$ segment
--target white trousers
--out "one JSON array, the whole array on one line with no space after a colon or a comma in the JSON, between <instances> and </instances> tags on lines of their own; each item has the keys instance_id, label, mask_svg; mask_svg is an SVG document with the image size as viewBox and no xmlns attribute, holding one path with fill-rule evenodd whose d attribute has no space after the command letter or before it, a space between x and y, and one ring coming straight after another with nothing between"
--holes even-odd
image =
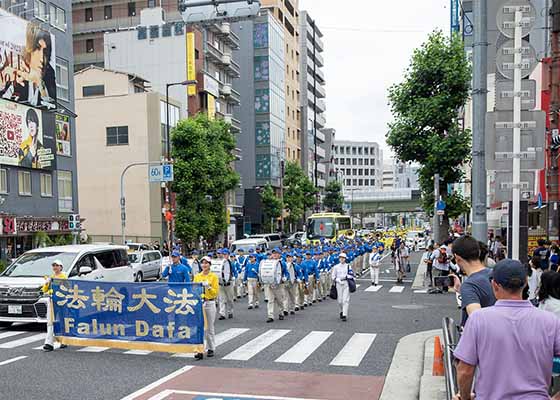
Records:
<instances>
[{"instance_id":1,"label":"white trousers","mask_svg":"<svg viewBox=\"0 0 560 400\"><path fill-rule=\"evenodd\" d=\"M298 295L298 290L299 290L297 282L291 283L288 282L283 285L284 287L284 305L283 310L289 312L294 311L296 305L298 305L297 299Z\"/></svg>"},{"instance_id":2,"label":"white trousers","mask_svg":"<svg viewBox=\"0 0 560 400\"><path fill-rule=\"evenodd\" d=\"M244 286L242 275L240 274L238 278L236 283L237 293L236 293L238 297L242 297L245 296L245 284Z\"/></svg>"},{"instance_id":3,"label":"white trousers","mask_svg":"<svg viewBox=\"0 0 560 400\"><path fill-rule=\"evenodd\" d=\"M48 344L49 345L54 346L54 329L53 325L54 319L54 312L53 307L52 300L50 297L47 303L47 336L46 336L44 344Z\"/></svg>"},{"instance_id":4,"label":"white trousers","mask_svg":"<svg viewBox=\"0 0 560 400\"><path fill-rule=\"evenodd\" d=\"M295 285L297 289L296 302L296 306L302 308L305 302L305 297L304 293L305 287L305 283L303 282L297 282L293 285Z\"/></svg>"},{"instance_id":5,"label":"white trousers","mask_svg":"<svg viewBox=\"0 0 560 400\"><path fill-rule=\"evenodd\" d=\"M343 316L347 316L349 307L350 295L348 283L347 281L344 281L340 283L337 282L336 286L337 290L337 299L339 307L339 311L342 312Z\"/></svg>"},{"instance_id":6,"label":"white trousers","mask_svg":"<svg viewBox=\"0 0 560 400\"><path fill-rule=\"evenodd\" d=\"M306 304L310 304L313 302L311 301L316 301L316 290L315 292L316 282L315 275L309 275L308 280L308 292L309 294L305 296L305 300L304 300Z\"/></svg>"},{"instance_id":7,"label":"white trousers","mask_svg":"<svg viewBox=\"0 0 560 400\"><path fill-rule=\"evenodd\" d=\"M379 266L370 266L371 281L378 285L379 282Z\"/></svg>"},{"instance_id":8,"label":"white trousers","mask_svg":"<svg viewBox=\"0 0 560 400\"><path fill-rule=\"evenodd\" d=\"M268 300L267 307L267 314L268 318L275 319L275 316L279 316L283 309L283 305L284 299L283 294L284 291L281 285L265 285L265 292Z\"/></svg>"},{"instance_id":9,"label":"white trousers","mask_svg":"<svg viewBox=\"0 0 560 400\"><path fill-rule=\"evenodd\" d=\"M226 317L230 314L233 314L233 308L234 288L232 284L228 286L219 286L219 304L220 316Z\"/></svg>"},{"instance_id":10,"label":"white trousers","mask_svg":"<svg viewBox=\"0 0 560 400\"><path fill-rule=\"evenodd\" d=\"M203 309L205 320L205 341L206 349L214 351L216 346L215 341L215 329L216 309L216 305L214 300L210 301L205 301L203 305Z\"/></svg>"},{"instance_id":11,"label":"white trousers","mask_svg":"<svg viewBox=\"0 0 560 400\"><path fill-rule=\"evenodd\" d=\"M247 280L248 298L248 305L251 306L258 306L259 304L260 293L257 289L258 280L255 278L248 278Z\"/></svg>"}]
</instances>

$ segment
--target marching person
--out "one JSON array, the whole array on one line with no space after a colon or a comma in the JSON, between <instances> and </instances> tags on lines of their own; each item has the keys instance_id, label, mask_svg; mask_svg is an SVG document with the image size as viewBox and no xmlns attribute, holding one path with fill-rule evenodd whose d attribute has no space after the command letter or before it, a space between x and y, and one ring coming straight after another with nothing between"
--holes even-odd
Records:
<instances>
[{"instance_id":1,"label":"marching person","mask_svg":"<svg viewBox=\"0 0 560 400\"><path fill-rule=\"evenodd\" d=\"M371 252L369 263L370 267L371 281L372 286L377 286L379 282L379 271L381 259L381 256L377 247L373 246Z\"/></svg>"},{"instance_id":2,"label":"marching person","mask_svg":"<svg viewBox=\"0 0 560 400\"><path fill-rule=\"evenodd\" d=\"M202 258L201 263L202 270L200 273L196 274L193 280L194 283L201 283L204 288L204 293L202 294L205 325L205 343L208 357L213 357L215 349L215 329L216 307L216 300L219 290L219 282L218 278L214 273L210 272L211 259L206 256ZM194 358L198 360L204 359L203 353L197 353Z\"/></svg>"},{"instance_id":3,"label":"marching person","mask_svg":"<svg viewBox=\"0 0 560 400\"><path fill-rule=\"evenodd\" d=\"M259 308L259 304L260 290L258 287L259 279L259 264L257 261L257 256L255 253L251 253L248 257L248 261L246 265L244 274L243 278L243 282L247 284L248 296L248 309Z\"/></svg>"},{"instance_id":4,"label":"marching person","mask_svg":"<svg viewBox=\"0 0 560 400\"><path fill-rule=\"evenodd\" d=\"M313 303L316 303L316 294L315 289L317 278L319 274L315 260L312 259L312 253L308 250L305 254L306 258L303 262L303 266L305 269L308 276L308 281L307 288L308 294L305 295L305 304L312 306Z\"/></svg>"},{"instance_id":5,"label":"marching person","mask_svg":"<svg viewBox=\"0 0 560 400\"><path fill-rule=\"evenodd\" d=\"M283 309L284 297L284 291L282 285L286 278L285 279L286 274L285 267L280 260L281 256L279 248L274 248L271 255L271 259L279 262L282 270L281 276L282 281L277 284L265 284L265 290L266 296L268 300L267 305L267 318L266 322L270 323L274 321L274 316L278 315L279 321L284 319Z\"/></svg>"},{"instance_id":6,"label":"marching person","mask_svg":"<svg viewBox=\"0 0 560 400\"><path fill-rule=\"evenodd\" d=\"M181 261L181 254L176 250L171 253L172 264L168 265L164 270L161 277L168 278L169 283L190 283L190 268L184 265Z\"/></svg>"},{"instance_id":7,"label":"marching person","mask_svg":"<svg viewBox=\"0 0 560 400\"><path fill-rule=\"evenodd\" d=\"M246 289L243 279L247 262L248 262L248 257L244 255L244 249L240 248L238 250L237 260L239 271L239 275L237 283L237 292L238 296L243 297L247 296Z\"/></svg>"},{"instance_id":8,"label":"marching person","mask_svg":"<svg viewBox=\"0 0 560 400\"><path fill-rule=\"evenodd\" d=\"M67 279L67 275L63 272L63 264L61 260L57 259L52 263L52 268L53 274L49 277L45 277L45 283L42 287L42 292L49 296L47 307L47 335L44 342L43 351L49 352L54 350L54 329L53 325L54 319L54 310L52 300L52 295L53 291L51 286L52 282L52 279ZM60 348L65 348L68 346L61 344Z\"/></svg>"},{"instance_id":9,"label":"marching person","mask_svg":"<svg viewBox=\"0 0 560 400\"><path fill-rule=\"evenodd\" d=\"M238 298L242 298L241 297L238 291L238 281L241 276L240 269L241 271L241 269L237 261L235 254L231 253L229 255L229 259L232 271L233 277L232 277L233 299L234 303Z\"/></svg>"},{"instance_id":10,"label":"marching person","mask_svg":"<svg viewBox=\"0 0 560 400\"><path fill-rule=\"evenodd\" d=\"M305 293L307 285L308 279L307 271L303 265L302 257L301 253L297 253L296 256L295 268L296 274L296 284L297 288L296 303L295 311L303 310L307 305L305 301Z\"/></svg>"},{"instance_id":11,"label":"marching person","mask_svg":"<svg viewBox=\"0 0 560 400\"><path fill-rule=\"evenodd\" d=\"M229 261L229 252L227 249L217 250L222 260L228 261L225 264L225 270L222 271L222 276L220 280L219 287L218 304L219 302L219 311L220 315L219 320L225 320L226 318L231 319L233 318L233 306L234 294L232 282L234 279L234 274L233 267Z\"/></svg>"},{"instance_id":12,"label":"marching person","mask_svg":"<svg viewBox=\"0 0 560 400\"><path fill-rule=\"evenodd\" d=\"M197 274L201 272L202 270L200 262L198 258L199 254L198 250L194 250L191 254L191 260L190 265L193 276L193 277Z\"/></svg>"},{"instance_id":13,"label":"marching person","mask_svg":"<svg viewBox=\"0 0 560 400\"><path fill-rule=\"evenodd\" d=\"M337 295L338 305L339 303L340 319L346 322L348 313L350 297L348 278L354 276L349 264L347 264L347 255L344 253L339 253L339 263L332 269L332 278L333 282L336 282Z\"/></svg>"},{"instance_id":14,"label":"marching person","mask_svg":"<svg viewBox=\"0 0 560 400\"><path fill-rule=\"evenodd\" d=\"M300 309L296 306L298 305L297 301L298 285L296 281L296 271L295 266L293 262L293 253L287 253L285 262L286 276L287 281L284 284L284 315L295 314L296 309Z\"/></svg>"},{"instance_id":15,"label":"marching person","mask_svg":"<svg viewBox=\"0 0 560 400\"><path fill-rule=\"evenodd\" d=\"M315 250L315 262L317 266L318 276L316 280L314 299L315 297L320 303L323 298L323 290L324 274L325 276L322 254L322 250Z\"/></svg>"}]
</instances>

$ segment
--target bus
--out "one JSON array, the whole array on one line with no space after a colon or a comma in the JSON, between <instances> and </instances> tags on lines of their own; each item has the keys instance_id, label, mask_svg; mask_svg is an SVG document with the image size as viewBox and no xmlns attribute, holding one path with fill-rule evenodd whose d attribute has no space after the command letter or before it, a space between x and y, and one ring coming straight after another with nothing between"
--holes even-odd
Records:
<instances>
[{"instance_id":1,"label":"bus","mask_svg":"<svg viewBox=\"0 0 560 400\"><path fill-rule=\"evenodd\" d=\"M334 240L343 235L349 238L354 238L355 233L352 229L352 225L350 216L344 215L337 213L318 213L310 216L307 221L306 239L308 244L316 245L320 243L321 239L330 240Z\"/></svg>"}]
</instances>

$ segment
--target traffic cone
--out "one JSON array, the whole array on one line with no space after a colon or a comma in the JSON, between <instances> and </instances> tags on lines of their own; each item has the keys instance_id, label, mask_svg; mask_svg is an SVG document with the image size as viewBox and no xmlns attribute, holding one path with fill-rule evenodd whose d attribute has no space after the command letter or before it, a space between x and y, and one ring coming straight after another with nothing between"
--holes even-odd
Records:
<instances>
[{"instance_id":1,"label":"traffic cone","mask_svg":"<svg viewBox=\"0 0 560 400\"><path fill-rule=\"evenodd\" d=\"M441 343L439 336L436 336L434 342L434 357L432 371L432 376L444 376L444 358L443 351Z\"/></svg>"}]
</instances>

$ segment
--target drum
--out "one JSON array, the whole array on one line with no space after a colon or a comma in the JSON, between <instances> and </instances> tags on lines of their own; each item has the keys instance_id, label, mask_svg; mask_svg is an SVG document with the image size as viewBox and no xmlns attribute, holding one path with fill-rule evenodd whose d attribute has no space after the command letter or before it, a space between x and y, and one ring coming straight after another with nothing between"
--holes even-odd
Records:
<instances>
[{"instance_id":1,"label":"drum","mask_svg":"<svg viewBox=\"0 0 560 400\"><path fill-rule=\"evenodd\" d=\"M231 265L229 260L221 259L216 259L211 261L210 271L218 276L220 284L224 284L229 282L231 277Z\"/></svg>"},{"instance_id":2,"label":"drum","mask_svg":"<svg viewBox=\"0 0 560 400\"><path fill-rule=\"evenodd\" d=\"M280 261L276 260L264 260L260 262L259 271L259 277L261 282L266 285L278 285L281 283L282 275L282 270Z\"/></svg>"}]
</instances>

